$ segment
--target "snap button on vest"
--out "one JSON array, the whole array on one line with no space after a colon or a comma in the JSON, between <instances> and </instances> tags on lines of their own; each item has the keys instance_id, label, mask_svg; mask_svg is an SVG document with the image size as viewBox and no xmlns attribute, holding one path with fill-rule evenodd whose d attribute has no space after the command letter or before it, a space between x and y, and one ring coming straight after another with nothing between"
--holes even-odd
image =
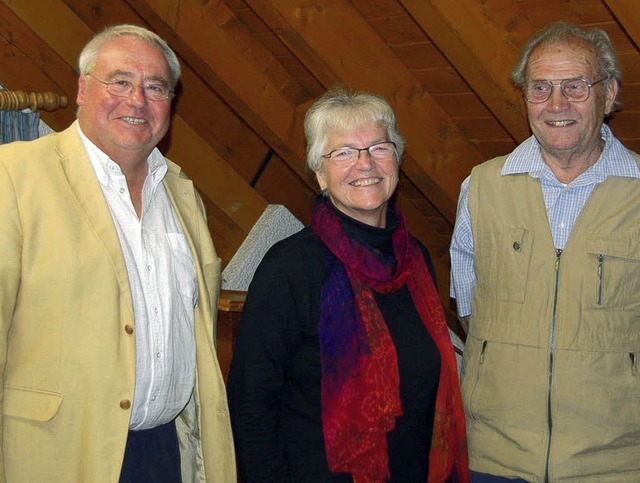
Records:
<instances>
[{"instance_id":1,"label":"snap button on vest","mask_svg":"<svg viewBox=\"0 0 640 483\"><path fill-rule=\"evenodd\" d=\"M125 332L130 335L133 334L134 330L132 326L128 324L124 327Z\"/></svg>"},{"instance_id":2,"label":"snap button on vest","mask_svg":"<svg viewBox=\"0 0 640 483\"><path fill-rule=\"evenodd\" d=\"M518 241L514 241L516 242L513 242L513 249L517 251L520 251L521 247L521 245Z\"/></svg>"},{"instance_id":3,"label":"snap button on vest","mask_svg":"<svg viewBox=\"0 0 640 483\"><path fill-rule=\"evenodd\" d=\"M121 402L120 400L120 405L121 409L126 410L130 408L131 407L131 403L130 400L122 400Z\"/></svg>"}]
</instances>

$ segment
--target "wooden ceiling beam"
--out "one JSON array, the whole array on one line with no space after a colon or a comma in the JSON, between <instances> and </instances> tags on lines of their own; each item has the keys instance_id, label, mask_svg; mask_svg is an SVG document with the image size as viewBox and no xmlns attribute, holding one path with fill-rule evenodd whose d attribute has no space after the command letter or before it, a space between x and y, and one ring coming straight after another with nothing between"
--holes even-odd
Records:
<instances>
[{"instance_id":1,"label":"wooden ceiling beam","mask_svg":"<svg viewBox=\"0 0 640 483\"><path fill-rule=\"evenodd\" d=\"M268 22L279 37L326 87L338 81L348 83L354 87L381 94L391 101L397 112L401 129L409 141L403 171L428 199L452 222L455 217L455 210L460 184L474 166L485 160L482 154L462 133L435 101L362 17L348 0L339 0L323 3L312 0L246 0L251 8Z\"/></svg>"},{"instance_id":2,"label":"wooden ceiling beam","mask_svg":"<svg viewBox=\"0 0 640 483\"><path fill-rule=\"evenodd\" d=\"M260 51L263 56L270 57L269 53L262 50L257 41L249 37L239 38L233 34L235 30L241 29L232 13L221 0L214 0L204 3L199 0L183 0L178 4L163 0L127 0L134 8L138 9L157 31L172 28L174 36L178 37L188 48L183 50L185 58L205 81L282 157L308 186L317 189L315 180L301 161L300 153L304 153L304 138L300 136L301 120L296 118L296 107L288 98L281 87L274 84L261 63L252 58L247 52Z\"/></svg>"},{"instance_id":3,"label":"wooden ceiling beam","mask_svg":"<svg viewBox=\"0 0 640 483\"><path fill-rule=\"evenodd\" d=\"M640 48L640 18L638 15L638 4L636 0L603 0L606 5L629 36L637 48Z\"/></svg>"},{"instance_id":4,"label":"wooden ceiling beam","mask_svg":"<svg viewBox=\"0 0 640 483\"><path fill-rule=\"evenodd\" d=\"M517 62L519 55L519 46L514 45L509 36L509 26L496 24L485 4L474 0L398 0L469 84L508 132L518 144L530 136L522 95L511 82L511 71Z\"/></svg>"}]
</instances>

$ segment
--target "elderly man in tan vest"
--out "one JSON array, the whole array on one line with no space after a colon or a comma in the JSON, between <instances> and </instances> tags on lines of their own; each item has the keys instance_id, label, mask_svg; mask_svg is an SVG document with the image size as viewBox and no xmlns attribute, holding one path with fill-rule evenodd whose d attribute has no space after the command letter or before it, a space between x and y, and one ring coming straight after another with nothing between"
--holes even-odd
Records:
<instances>
[{"instance_id":1,"label":"elderly man in tan vest","mask_svg":"<svg viewBox=\"0 0 640 483\"><path fill-rule=\"evenodd\" d=\"M510 154L477 166L462 187L452 245L452 295L456 300L460 317L469 325L464 358L463 392L468 425L470 462L475 481L523 481L640 482L640 377L637 364L640 353L640 179L639 156L625 148L603 122L616 106L621 73L613 46L604 31L563 23L551 24L529 42L514 73L515 83L523 89L532 135Z\"/></svg>"}]
</instances>

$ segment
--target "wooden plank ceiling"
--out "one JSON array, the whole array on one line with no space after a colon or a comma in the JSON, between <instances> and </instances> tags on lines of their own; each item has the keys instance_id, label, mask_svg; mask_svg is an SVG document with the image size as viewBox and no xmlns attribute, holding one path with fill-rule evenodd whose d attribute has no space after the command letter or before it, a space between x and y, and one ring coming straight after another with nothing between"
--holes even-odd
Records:
<instances>
[{"instance_id":1,"label":"wooden plank ceiling","mask_svg":"<svg viewBox=\"0 0 640 483\"><path fill-rule=\"evenodd\" d=\"M409 147L402 168L400 199L414 233L433 251L443 299L447 299L449 270L448 249L460 183L477 163L508 152L529 135L522 98L510 83L510 74L524 42L548 21L568 20L605 29L616 42L625 73L621 109L610 125L630 148L640 151L638 123L640 119L640 2L631 0L117 0L0 0L0 82L10 89L64 93L71 102L66 109L42 115L56 131L74 121L78 52L93 34L109 24L128 22L148 26L167 39L182 59L184 74L172 131L162 148L194 179L210 211L210 228L224 263L228 262L268 203L283 204L306 223L317 191L314 178L306 169L302 120L309 104L334 83L345 83L386 96L395 107Z\"/></svg>"}]
</instances>

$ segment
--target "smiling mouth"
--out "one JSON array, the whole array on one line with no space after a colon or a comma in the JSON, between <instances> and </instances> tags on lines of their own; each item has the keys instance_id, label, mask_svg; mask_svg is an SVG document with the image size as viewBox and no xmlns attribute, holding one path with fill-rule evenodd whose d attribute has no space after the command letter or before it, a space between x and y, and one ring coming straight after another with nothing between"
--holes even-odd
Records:
<instances>
[{"instance_id":1,"label":"smiling mouth","mask_svg":"<svg viewBox=\"0 0 640 483\"><path fill-rule=\"evenodd\" d=\"M350 183L348 183L352 186L357 187L364 187L374 185L379 183L382 182L382 178L368 178L370 179L361 180L357 180Z\"/></svg>"},{"instance_id":2,"label":"smiling mouth","mask_svg":"<svg viewBox=\"0 0 640 483\"><path fill-rule=\"evenodd\" d=\"M571 125L575 123L575 121L571 120L564 120L560 121L547 121L547 125L548 124L555 127L565 127Z\"/></svg>"},{"instance_id":3,"label":"smiling mouth","mask_svg":"<svg viewBox=\"0 0 640 483\"><path fill-rule=\"evenodd\" d=\"M121 119L126 122L132 124L140 125L142 124L146 124L147 122L145 119L129 117L122 117Z\"/></svg>"}]
</instances>

